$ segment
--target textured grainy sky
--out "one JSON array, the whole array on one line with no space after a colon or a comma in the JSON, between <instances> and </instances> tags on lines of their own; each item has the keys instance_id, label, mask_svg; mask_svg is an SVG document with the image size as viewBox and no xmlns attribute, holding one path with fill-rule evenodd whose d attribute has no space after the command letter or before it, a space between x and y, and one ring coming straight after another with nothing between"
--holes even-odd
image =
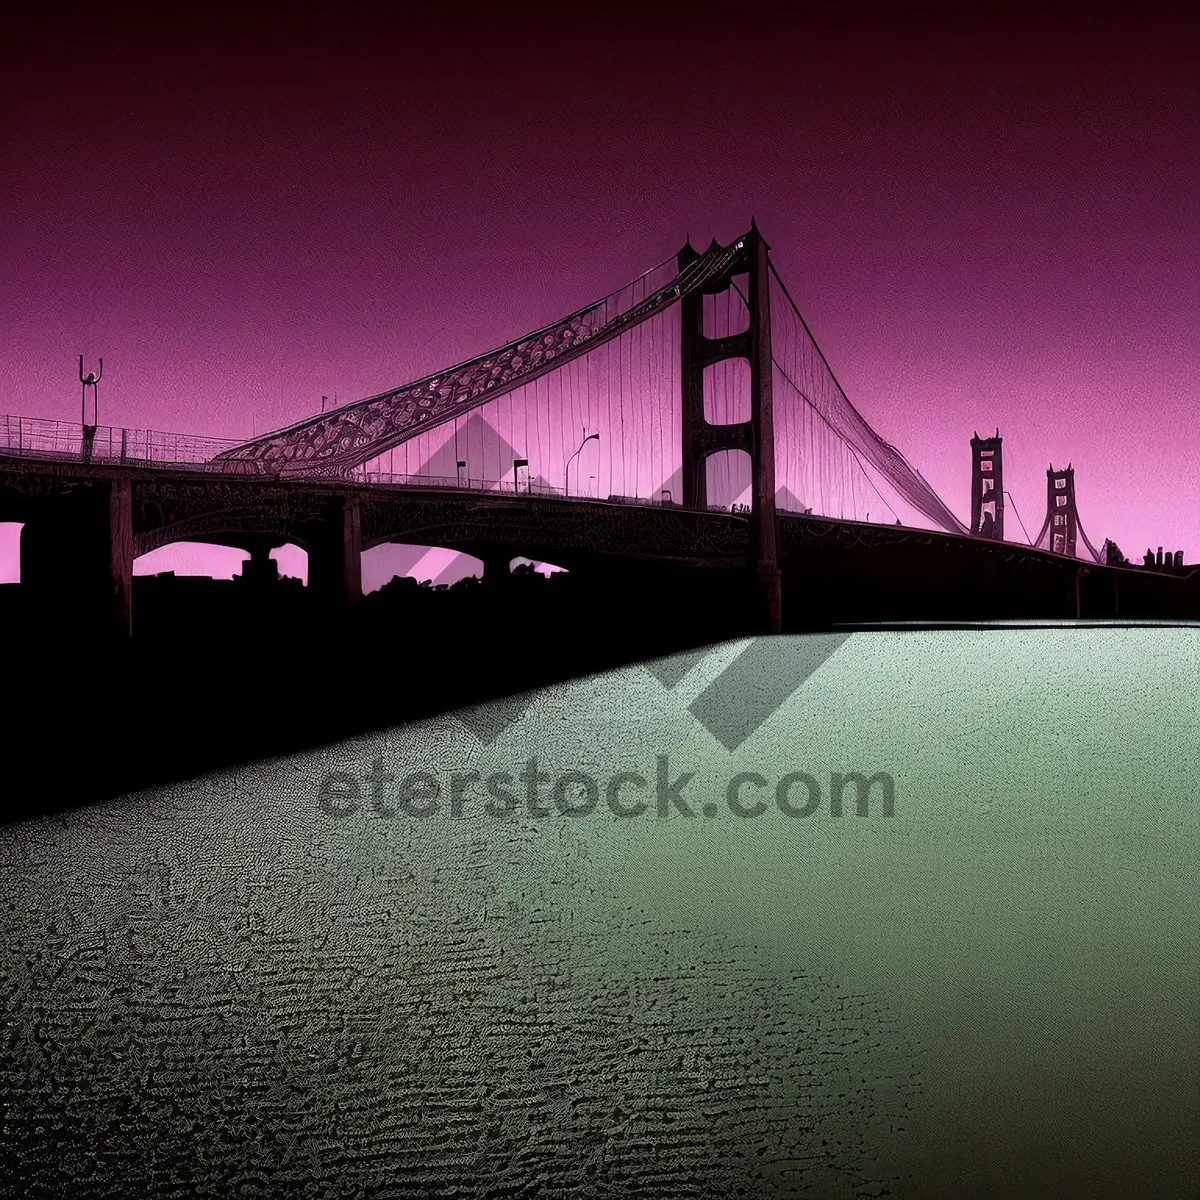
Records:
<instances>
[{"instance_id":1,"label":"textured grainy sky","mask_svg":"<svg viewBox=\"0 0 1200 1200\"><path fill-rule=\"evenodd\" d=\"M1144 5L1118 19L1089 4L960 16L933 5L879 12L699 7L634 16L609 3L588 13L507 8L487 14L440 4L436 15L369 20L207 13L190 24L129 12L26 25L11 37L5 74L0 411L78 421L77 354L105 358L101 422L241 438L319 411L321 394L354 400L490 348L602 295L692 241L733 238L756 216L779 268L849 396L883 437L898 445L961 517L969 516L969 436L999 427L1006 440L1006 481L1032 534L1042 524L1046 466L1074 463L1080 514L1094 543L1111 535L1131 557L1160 544L1200 559L1196 381L1200 373L1200 80L1196 28Z\"/></svg>"}]
</instances>

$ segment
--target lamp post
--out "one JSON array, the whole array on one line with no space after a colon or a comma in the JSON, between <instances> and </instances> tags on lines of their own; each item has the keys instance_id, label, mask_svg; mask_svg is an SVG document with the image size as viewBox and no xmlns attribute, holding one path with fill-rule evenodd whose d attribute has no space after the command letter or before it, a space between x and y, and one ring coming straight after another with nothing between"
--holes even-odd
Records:
<instances>
[{"instance_id":1,"label":"lamp post","mask_svg":"<svg viewBox=\"0 0 1200 1200\"><path fill-rule=\"evenodd\" d=\"M588 441L595 440L599 440L600 436L598 432L585 436L577 449L574 453L567 461L564 474L564 492L569 498L569 468L571 463L579 454Z\"/></svg>"},{"instance_id":2,"label":"lamp post","mask_svg":"<svg viewBox=\"0 0 1200 1200\"><path fill-rule=\"evenodd\" d=\"M82 386L81 413L81 423L85 428L89 427L86 421L86 390L89 385L93 390L93 430L98 424L98 383L102 377L103 359L99 359L99 372L89 372L85 375L83 369L84 359L82 353L79 357L79 378Z\"/></svg>"}]
</instances>

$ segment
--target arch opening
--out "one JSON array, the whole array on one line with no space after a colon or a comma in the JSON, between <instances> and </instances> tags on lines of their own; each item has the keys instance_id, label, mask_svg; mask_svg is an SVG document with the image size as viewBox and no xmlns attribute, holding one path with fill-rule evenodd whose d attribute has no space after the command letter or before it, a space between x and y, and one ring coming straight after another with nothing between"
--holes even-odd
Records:
<instances>
[{"instance_id":1,"label":"arch opening","mask_svg":"<svg viewBox=\"0 0 1200 1200\"><path fill-rule=\"evenodd\" d=\"M287 543L270 551L270 558L277 563L279 576L285 578L296 578L306 585L308 581L308 554L306 550L293 543Z\"/></svg>"},{"instance_id":2,"label":"arch opening","mask_svg":"<svg viewBox=\"0 0 1200 1200\"><path fill-rule=\"evenodd\" d=\"M703 335L709 338L719 338L741 333L749 328L749 309L743 297L749 297L749 277L747 272L731 277L730 286L719 293L703 295Z\"/></svg>"},{"instance_id":3,"label":"arch opening","mask_svg":"<svg viewBox=\"0 0 1200 1200\"><path fill-rule=\"evenodd\" d=\"M751 490L752 476L750 455L741 450L722 450L708 457L705 464L706 471L708 502L710 506L716 506L727 510L736 505L749 505L751 501Z\"/></svg>"},{"instance_id":4,"label":"arch opening","mask_svg":"<svg viewBox=\"0 0 1200 1200\"><path fill-rule=\"evenodd\" d=\"M222 580L232 580L245 575L252 553L241 548L217 543L182 541L167 544L137 557L132 568L134 577L163 576L201 577ZM308 554L302 547L293 543L286 543L269 551L269 558L276 564L278 578L297 578L303 584L307 584Z\"/></svg>"},{"instance_id":5,"label":"arch opening","mask_svg":"<svg viewBox=\"0 0 1200 1200\"><path fill-rule=\"evenodd\" d=\"M735 424L747 421L751 418L751 376L749 363L744 357L721 360L706 367L703 380L705 421L713 425Z\"/></svg>"},{"instance_id":6,"label":"arch opening","mask_svg":"<svg viewBox=\"0 0 1200 1200\"><path fill-rule=\"evenodd\" d=\"M510 569L515 572L520 568L530 567L533 572L548 577L558 574L567 574L569 569L555 564L522 557L515 557L510 564Z\"/></svg>"},{"instance_id":7,"label":"arch opening","mask_svg":"<svg viewBox=\"0 0 1200 1200\"><path fill-rule=\"evenodd\" d=\"M20 563L20 542L23 522L0 522L0 584L17 584L21 582Z\"/></svg>"},{"instance_id":8,"label":"arch opening","mask_svg":"<svg viewBox=\"0 0 1200 1200\"><path fill-rule=\"evenodd\" d=\"M484 563L476 557L445 547L389 542L372 547L362 553L362 587L364 595L376 591L388 584L395 578L413 578L420 584L431 586L450 586L468 577L483 578Z\"/></svg>"}]
</instances>

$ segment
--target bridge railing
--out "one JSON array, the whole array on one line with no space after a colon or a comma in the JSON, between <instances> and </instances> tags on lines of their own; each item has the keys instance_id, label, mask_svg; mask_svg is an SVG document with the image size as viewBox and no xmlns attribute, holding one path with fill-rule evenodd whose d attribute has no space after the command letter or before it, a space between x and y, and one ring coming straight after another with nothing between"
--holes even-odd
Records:
<instances>
[{"instance_id":1,"label":"bridge railing","mask_svg":"<svg viewBox=\"0 0 1200 1200\"><path fill-rule=\"evenodd\" d=\"M416 474L407 474L359 470L350 477L356 482L377 485L444 488L448 489L565 498L569 493L536 478L531 481L496 480ZM679 507L670 497L669 491L652 497L642 497L611 494L603 497L571 493L569 498L573 499L646 506ZM731 506L709 505L711 509L721 511L749 511L749 506Z\"/></svg>"},{"instance_id":2,"label":"bridge railing","mask_svg":"<svg viewBox=\"0 0 1200 1200\"><path fill-rule=\"evenodd\" d=\"M80 423L0 414L0 452L25 457L66 459L107 464L199 465L206 463L221 451L238 445L238 441L169 432L106 426L85 426Z\"/></svg>"},{"instance_id":3,"label":"bridge railing","mask_svg":"<svg viewBox=\"0 0 1200 1200\"><path fill-rule=\"evenodd\" d=\"M527 494L562 497L566 494L564 490L535 479L531 481L493 480L463 477L459 478L433 475L392 473L375 471L359 471L350 476L354 481L374 485L388 485L441 488L515 494Z\"/></svg>"},{"instance_id":4,"label":"bridge railing","mask_svg":"<svg viewBox=\"0 0 1200 1200\"><path fill-rule=\"evenodd\" d=\"M117 465L197 468L225 473L261 473L260 463L212 462L216 455L241 443L233 440L169 432L108 426L87 426L74 422L0 414L0 453L24 457L89 462L108 466ZM372 485L401 486L567 498L569 493L536 477L530 480L494 479L359 470L350 473L349 481ZM573 493L568 498L644 506L679 507L668 491L649 497L618 495L590 496ZM748 511L748 506L707 506L718 511ZM328 478L319 471L314 471L313 478Z\"/></svg>"}]
</instances>

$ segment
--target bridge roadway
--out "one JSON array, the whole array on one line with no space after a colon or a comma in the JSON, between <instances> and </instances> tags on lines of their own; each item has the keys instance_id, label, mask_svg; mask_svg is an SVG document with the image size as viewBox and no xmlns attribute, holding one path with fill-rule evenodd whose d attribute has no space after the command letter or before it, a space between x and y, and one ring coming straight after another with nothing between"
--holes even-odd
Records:
<instances>
[{"instance_id":1,"label":"bridge roadway","mask_svg":"<svg viewBox=\"0 0 1200 1200\"><path fill-rule=\"evenodd\" d=\"M355 603L361 593L361 552L387 542L440 546L470 554L485 563L485 582L502 581L516 555L551 562L578 573L628 574L631 579L684 571L750 571L750 523L745 514L529 494L322 479L287 481L187 467L124 466L0 455L0 520L23 522L21 550L22 590L53 608L67 602L94 614L107 613L117 632L130 629L133 560L176 540L239 546L260 562L277 546L293 542L308 553L310 590L332 610ZM1028 547L911 528L779 513L777 530L786 629L818 628L841 622L1061 618L1200 619L1200 570L1183 576L1088 564Z\"/></svg>"}]
</instances>

